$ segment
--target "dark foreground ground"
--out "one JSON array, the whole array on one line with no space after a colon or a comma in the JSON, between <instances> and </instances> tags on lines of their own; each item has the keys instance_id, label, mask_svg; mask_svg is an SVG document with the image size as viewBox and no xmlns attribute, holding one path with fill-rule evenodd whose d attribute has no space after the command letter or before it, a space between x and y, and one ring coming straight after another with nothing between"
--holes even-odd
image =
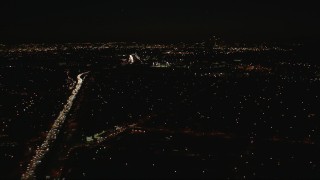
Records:
<instances>
[{"instance_id":1,"label":"dark foreground ground","mask_svg":"<svg viewBox=\"0 0 320 180\"><path fill-rule=\"evenodd\" d=\"M320 178L320 128L319 108L320 104L320 66L313 62L301 61L305 54L299 54L295 50L273 49L218 49L211 51L199 45L142 46L145 48L122 44L109 44L107 48L99 45L100 49L85 45L68 47L64 50L53 50L30 52L8 47L1 51L0 98L1 121L0 130L0 178L20 178L32 156L37 145L40 145L71 92L76 75L81 72L90 71L77 97L58 138L37 168L36 176L40 178L66 178L70 179L87 178L260 178L268 179ZM131 64L127 64L121 60L136 52L147 61Z\"/></svg>"}]
</instances>

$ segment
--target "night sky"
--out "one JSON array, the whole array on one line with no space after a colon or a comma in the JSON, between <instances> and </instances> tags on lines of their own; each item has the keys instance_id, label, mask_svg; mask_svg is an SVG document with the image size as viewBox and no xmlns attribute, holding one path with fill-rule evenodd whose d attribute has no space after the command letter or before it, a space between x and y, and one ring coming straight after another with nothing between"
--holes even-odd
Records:
<instances>
[{"instance_id":1,"label":"night sky","mask_svg":"<svg viewBox=\"0 0 320 180\"><path fill-rule=\"evenodd\" d=\"M320 40L319 9L315 2L302 1L298 2L271 2L243 1L211 2L198 0L190 2L180 1L109 1L102 2L89 0L85 1L80 0L64 2L60 1L24 2L13 1L1 2L0 9L0 42L6 43L25 42L91 42L114 41L162 42L185 41L199 41L208 39L211 35L217 35L226 40L235 41L299 41Z\"/></svg>"}]
</instances>

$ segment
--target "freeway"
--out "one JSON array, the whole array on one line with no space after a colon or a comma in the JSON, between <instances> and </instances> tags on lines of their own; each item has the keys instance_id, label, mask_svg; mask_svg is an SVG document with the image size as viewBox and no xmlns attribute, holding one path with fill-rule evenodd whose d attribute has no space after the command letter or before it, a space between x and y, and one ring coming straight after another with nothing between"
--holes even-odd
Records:
<instances>
[{"instance_id":1,"label":"freeway","mask_svg":"<svg viewBox=\"0 0 320 180\"><path fill-rule=\"evenodd\" d=\"M47 152L49 152L51 144L55 141L60 131L62 126L64 123L66 119L66 117L70 110L76 97L76 96L81 88L82 84L85 79L88 72L84 72L86 73L82 73L77 76L77 83L71 94L68 99L63 109L60 113L56 120L55 120L53 125L47 134L47 135L43 143L36 149L35 154L32 158L28 165L26 170L24 174L23 172L21 179L34 179L36 178L35 173L36 167L40 164L42 159L43 159Z\"/></svg>"}]
</instances>

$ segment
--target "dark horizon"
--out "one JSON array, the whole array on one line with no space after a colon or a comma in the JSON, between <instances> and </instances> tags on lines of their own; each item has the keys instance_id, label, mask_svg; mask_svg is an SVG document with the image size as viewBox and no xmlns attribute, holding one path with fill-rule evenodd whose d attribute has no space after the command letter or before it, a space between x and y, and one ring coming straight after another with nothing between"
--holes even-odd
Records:
<instances>
[{"instance_id":1,"label":"dark horizon","mask_svg":"<svg viewBox=\"0 0 320 180\"><path fill-rule=\"evenodd\" d=\"M320 28L318 23L319 13L314 3L309 2L299 3L293 2L287 3L283 2L252 2L247 0L240 2L216 2L198 1L193 3L180 1L169 2L165 1L152 3L144 1L130 2L121 1L97 2L86 2L82 1L76 2L20 2L16 1L6 2L1 6L1 16L0 43L24 43L85 42L128 41L147 42L167 42L204 41L214 35L218 36L227 41L236 42L315 42L320 40Z\"/></svg>"}]
</instances>

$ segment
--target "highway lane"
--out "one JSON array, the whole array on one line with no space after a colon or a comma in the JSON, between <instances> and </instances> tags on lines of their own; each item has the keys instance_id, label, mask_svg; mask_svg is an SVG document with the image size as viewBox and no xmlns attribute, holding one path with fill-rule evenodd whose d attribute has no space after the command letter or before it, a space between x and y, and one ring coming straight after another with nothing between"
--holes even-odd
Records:
<instances>
[{"instance_id":1,"label":"highway lane","mask_svg":"<svg viewBox=\"0 0 320 180\"><path fill-rule=\"evenodd\" d=\"M66 119L66 117L70 110L76 97L76 96L81 88L82 84L85 79L88 72L80 73L77 77L77 83L71 94L68 99L63 109L60 113L56 120L55 120L53 125L47 134L47 135L43 143L36 149L35 154L32 158L28 165L26 170L24 174L23 172L21 179L34 179L36 178L35 173L35 171L37 167L41 162L41 161L49 150L51 145L56 139L60 131L62 126L64 123Z\"/></svg>"}]
</instances>

